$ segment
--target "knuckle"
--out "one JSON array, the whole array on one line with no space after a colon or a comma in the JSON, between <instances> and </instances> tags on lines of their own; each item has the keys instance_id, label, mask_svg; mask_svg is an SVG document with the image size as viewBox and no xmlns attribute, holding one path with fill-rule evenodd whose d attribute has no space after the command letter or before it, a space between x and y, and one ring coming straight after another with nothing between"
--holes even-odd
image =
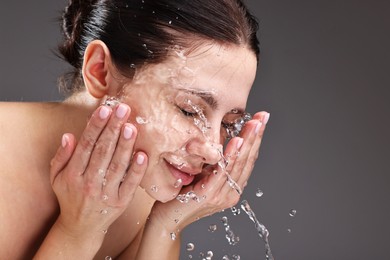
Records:
<instances>
[{"instance_id":1,"label":"knuckle","mask_svg":"<svg viewBox=\"0 0 390 260\"><path fill-rule=\"evenodd\" d=\"M86 133L84 133L79 143L80 146L85 150L91 149L95 144L96 141L95 140L90 134Z\"/></svg>"},{"instance_id":2,"label":"knuckle","mask_svg":"<svg viewBox=\"0 0 390 260\"><path fill-rule=\"evenodd\" d=\"M108 143L100 141L98 141L95 146L94 151L95 154L100 157L104 157L108 154L111 149L112 145L112 143Z\"/></svg>"},{"instance_id":3,"label":"knuckle","mask_svg":"<svg viewBox=\"0 0 390 260\"><path fill-rule=\"evenodd\" d=\"M127 167L127 164L122 161L113 160L110 164L109 168L109 172L119 173L120 172L124 172Z\"/></svg>"},{"instance_id":4,"label":"knuckle","mask_svg":"<svg viewBox=\"0 0 390 260\"><path fill-rule=\"evenodd\" d=\"M122 124L122 122L120 121L114 121L110 122L107 126L107 131L108 131L113 134L116 133L117 133L121 130Z\"/></svg>"}]
</instances>

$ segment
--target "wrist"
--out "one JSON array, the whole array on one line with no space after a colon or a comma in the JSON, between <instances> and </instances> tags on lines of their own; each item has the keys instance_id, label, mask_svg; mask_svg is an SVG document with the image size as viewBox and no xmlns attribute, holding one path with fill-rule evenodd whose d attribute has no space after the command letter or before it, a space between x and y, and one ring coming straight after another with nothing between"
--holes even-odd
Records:
<instances>
[{"instance_id":1,"label":"wrist","mask_svg":"<svg viewBox=\"0 0 390 260\"><path fill-rule=\"evenodd\" d=\"M64 237L68 246L72 247L75 246L86 249L90 251L94 251L97 252L101 246L103 242L106 230L98 230L100 231L92 230L84 230L80 228L75 224L70 226L65 224L60 216L55 223L52 228L53 232L58 233L58 235Z\"/></svg>"}]
</instances>

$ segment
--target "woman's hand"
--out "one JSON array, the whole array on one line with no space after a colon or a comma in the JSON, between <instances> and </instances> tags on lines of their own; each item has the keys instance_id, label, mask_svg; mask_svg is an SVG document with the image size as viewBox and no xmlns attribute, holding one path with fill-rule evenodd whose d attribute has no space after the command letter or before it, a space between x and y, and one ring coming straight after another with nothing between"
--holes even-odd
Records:
<instances>
[{"instance_id":1,"label":"woman's hand","mask_svg":"<svg viewBox=\"0 0 390 260\"><path fill-rule=\"evenodd\" d=\"M94 112L77 144L73 134L63 134L62 143L51 163L51 169L50 178L53 189L58 199L61 211L56 224L62 231L72 237L82 240L94 238L102 243L104 235L109 227L123 212L131 201L147 167L147 157L145 153L139 151L133 155L133 148L138 129L126 122L130 114L130 108L124 104L120 104L112 109L107 106L101 106Z\"/></svg>"},{"instance_id":2,"label":"woman's hand","mask_svg":"<svg viewBox=\"0 0 390 260\"><path fill-rule=\"evenodd\" d=\"M235 137L229 141L224 152L224 157L228 159L228 164L225 169L217 165L210 166L206 167L200 178L192 185L183 188L180 193L185 194L189 192L193 192L197 195L195 199L191 199L186 203L182 203L176 199L165 204L156 203L153 209L151 221L157 221L153 224L163 226L165 230L173 232L180 230L189 224L203 217L210 215L237 204L240 198L240 194L237 190L241 190L245 187L250 176L259 153L259 149L264 131L270 114L266 112L259 112L254 115L252 120L247 123L243 129L239 137ZM240 187L236 189L232 187L232 183L228 181L229 176Z\"/></svg>"}]
</instances>

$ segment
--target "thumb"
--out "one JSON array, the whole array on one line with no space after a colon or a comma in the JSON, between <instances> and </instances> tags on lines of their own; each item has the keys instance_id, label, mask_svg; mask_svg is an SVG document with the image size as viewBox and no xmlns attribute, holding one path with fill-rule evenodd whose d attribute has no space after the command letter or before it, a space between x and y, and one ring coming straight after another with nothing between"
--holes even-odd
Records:
<instances>
[{"instance_id":1,"label":"thumb","mask_svg":"<svg viewBox=\"0 0 390 260\"><path fill-rule=\"evenodd\" d=\"M65 133L62 137L61 144L52 160L51 159L50 167L51 165L50 174L50 178L51 184L53 184L55 179L58 175L65 167L69 161L73 152L75 148L75 142L76 144L75 138L72 134L68 133Z\"/></svg>"}]
</instances>

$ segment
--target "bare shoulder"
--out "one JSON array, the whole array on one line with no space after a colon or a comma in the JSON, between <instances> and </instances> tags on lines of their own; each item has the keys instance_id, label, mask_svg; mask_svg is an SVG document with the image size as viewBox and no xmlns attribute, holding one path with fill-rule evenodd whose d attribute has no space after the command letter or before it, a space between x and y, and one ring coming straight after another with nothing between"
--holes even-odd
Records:
<instances>
[{"instance_id":1,"label":"bare shoulder","mask_svg":"<svg viewBox=\"0 0 390 260\"><path fill-rule=\"evenodd\" d=\"M26 259L31 258L28 249L34 246L31 241L39 241L40 233L54 208L49 208L51 205L51 197L47 179L48 173L42 165L47 164L42 156L46 147L43 145L39 146L35 145L40 141L37 137L44 127L40 127L39 124L34 123L43 119L39 116L42 105L38 103L28 103L0 102L0 198L0 212L2 212L2 218L0 228L1 234L13 234L0 239L0 255L7 258L14 259ZM37 211L38 203L41 204L41 209Z\"/></svg>"}]
</instances>

